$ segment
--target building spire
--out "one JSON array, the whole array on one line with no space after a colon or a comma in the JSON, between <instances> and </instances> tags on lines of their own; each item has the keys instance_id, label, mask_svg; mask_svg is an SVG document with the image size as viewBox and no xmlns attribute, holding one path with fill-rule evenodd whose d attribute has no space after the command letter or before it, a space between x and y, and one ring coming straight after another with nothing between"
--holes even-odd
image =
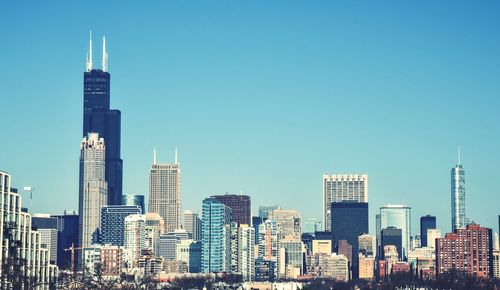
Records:
<instances>
[{"instance_id":1,"label":"building spire","mask_svg":"<svg viewBox=\"0 0 500 290\"><path fill-rule=\"evenodd\" d=\"M157 156L156 147L154 147L153 154L153 165L156 165L157 163Z\"/></svg>"},{"instance_id":2,"label":"building spire","mask_svg":"<svg viewBox=\"0 0 500 290\"><path fill-rule=\"evenodd\" d=\"M106 49L106 43L105 36L103 36L103 42L102 59L102 69L105 73L106 72L108 71L108 55Z\"/></svg>"},{"instance_id":3,"label":"building spire","mask_svg":"<svg viewBox=\"0 0 500 290\"><path fill-rule=\"evenodd\" d=\"M176 145L175 150L175 164L178 164L178 150Z\"/></svg>"},{"instance_id":4,"label":"building spire","mask_svg":"<svg viewBox=\"0 0 500 290\"><path fill-rule=\"evenodd\" d=\"M89 51L89 52L87 56L86 65L86 69L89 73L93 68L92 59L92 31L90 31Z\"/></svg>"},{"instance_id":5,"label":"building spire","mask_svg":"<svg viewBox=\"0 0 500 290\"><path fill-rule=\"evenodd\" d=\"M458 165L461 165L461 158L460 145L458 145Z\"/></svg>"}]
</instances>

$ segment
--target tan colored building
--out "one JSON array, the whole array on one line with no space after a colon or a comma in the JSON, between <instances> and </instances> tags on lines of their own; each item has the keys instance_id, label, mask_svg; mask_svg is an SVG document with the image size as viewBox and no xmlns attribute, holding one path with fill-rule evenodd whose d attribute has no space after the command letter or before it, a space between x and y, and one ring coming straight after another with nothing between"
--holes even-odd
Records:
<instances>
[{"instance_id":1,"label":"tan colored building","mask_svg":"<svg viewBox=\"0 0 500 290\"><path fill-rule=\"evenodd\" d=\"M360 279L373 280L374 278L374 265L375 261L373 256L368 256L362 255L360 252L359 257L359 262L358 260L359 269L359 277Z\"/></svg>"},{"instance_id":2,"label":"tan colored building","mask_svg":"<svg viewBox=\"0 0 500 290\"><path fill-rule=\"evenodd\" d=\"M332 253L332 241L330 240L313 240L312 247L312 255L314 256L317 254L322 254L331 255Z\"/></svg>"}]
</instances>

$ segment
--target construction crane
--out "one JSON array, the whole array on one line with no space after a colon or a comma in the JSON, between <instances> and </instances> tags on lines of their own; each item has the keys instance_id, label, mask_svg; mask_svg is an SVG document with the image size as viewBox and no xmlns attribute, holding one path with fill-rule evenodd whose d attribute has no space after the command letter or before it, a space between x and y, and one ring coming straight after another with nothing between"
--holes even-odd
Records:
<instances>
[{"instance_id":1,"label":"construction crane","mask_svg":"<svg viewBox=\"0 0 500 290\"><path fill-rule=\"evenodd\" d=\"M322 222L315 218L310 218L303 222L305 224L312 224L314 227L314 232L317 232L318 230L318 225L319 227L322 223Z\"/></svg>"},{"instance_id":2,"label":"construction crane","mask_svg":"<svg viewBox=\"0 0 500 290\"><path fill-rule=\"evenodd\" d=\"M84 247L76 247L75 248L74 243L72 243L71 247L67 249L64 249L64 251L71 251L71 268L74 278L76 278L75 263L75 252L78 250L83 250L86 248Z\"/></svg>"}]
</instances>

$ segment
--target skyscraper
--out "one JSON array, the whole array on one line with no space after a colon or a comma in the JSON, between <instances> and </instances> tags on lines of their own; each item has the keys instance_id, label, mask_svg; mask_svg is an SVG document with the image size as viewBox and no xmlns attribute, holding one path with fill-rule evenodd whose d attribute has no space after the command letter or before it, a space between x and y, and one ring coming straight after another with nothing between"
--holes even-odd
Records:
<instances>
[{"instance_id":1,"label":"skyscraper","mask_svg":"<svg viewBox=\"0 0 500 290\"><path fill-rule=\"evenodd\" d=\"M64 251L64 249L69 249L73 244L74 246L78 245L79 218L75 211L65 210L64 214L51 216L57 219L58 241L58 249L57 264L60 269L70 269L71 263L70 265L71 255L70 251Z\"/></svg>"},{"instance_id":2,"label":"skyscraper","mask_svg":"<svg viewBox=\"0 0 500 290\"><path fill-rule=\"evenodd\" d=\"M92 35L90 39L89 54L87 55L86 70L84 73L84 93L83 116L83 137L85 137L90 133L98 133L100 137L104 139L106 146L105 169L105 179L108 185L107 199L107 203L111 205L121 205L123 161L120 156L121 124L121 111L110 109L110 75L107 70L107 54L105 44L105 40L103 37L103 58L102 69L94 69L92 55Z\"/></svg>"},{"instance_id":3,"label":"skyscraper","mask_svg":"<svg viewBox=\"0 0 500 290\"><path fill-rule=\"evenodd\" d=\"M290 209L292 210L284 209L276 209L269 213L268 219L276 222L280 228L280 232L283 238L291 238L300 241L302 233L301 222L301 216L299 210Z\"/></svg>"},{"instance_id":4,"label":"skyscraper","mask_svg":"<svg viewBox=\"0 0 500 290\"><path fill-rule=\"evenodd\" d=\"M144 199L144 195L134 194L126 194L122 195L122 200L121 205L130 206L140 206L141 208L142 214L145 214L147 211L145 205Z\"/></svg>"},{"instance_id":5,"label":"skyscraper","mask_svg":"<svg viewBox=\"0 0 500 290\"><path fill-rule=\"evenodd\" d=\"M244 224L251 225L251 200L248 195L244 195L228 194L227 193L223 195L217 195L211 196L232 209L232 222L235 222L239 224Z\"/></svg>"},{"instance_id":6,"label":"skyscraper","mask_svg":"<svg viewBox=\"0 0 500 290\"><path fill-rule=\"evenodd\" d=\"M193 212L189 210L185 210L187 211L184 211L184 228L187 232L189 236L189 238L194 240L196 241L200 241L201 239L202 226L202 222L197 213L193 213Z\"/></svg>"},{"instance_id":7,"label":"skyscraper","mask_svg":"<svg viewBox=\"0 0 500 290\"><path fill-rule=\"evenodd\" d=\"M124 246L124 241L125 219L128 216L134 214L142 214L142 209L138 206L112 205L102 207L101 212L101 243L105 244L109 244L117 246Z\"/></svg>"},{"instance_id":8,"label":"skyscraper","mask_svg":"<svg viewBox=\"0 0 500 290\"><path fill-rule=\"evenodd\" d=\"M325 231L331 231L331 216L330 207L332 202L352 201L366 203L368 202L368 175L350 174L352 175L323 175L323 218Z\"/></svg>"},{"instance_id":9,"label":"skyscraper","mask_svg":"<svg viewBox=\"0 0 500 290\"><path fill-rule=\"evenodd\" d=\"M452 232L459 228L464 228L466 225L466 219L465 196L465 170L461 164L460 159L460 153L458 163L451 171L451 211L452 215L451 220L452 228Z\"/></svg>"},{"instance_id":10,"label":"skyscraper","mask_svg":"<svg viewBox=\"0 0 500 290\"><path fill-rule=\"evenodd\" d=\"M139 258L141 254L141 250L145 249L146 239L145 235L146 219L146 215L138 214L128 215L125 219L124 244L125 250L125 254L127 267L132 268L137 267Z\"/></svg>"},{"instance_id":11,"label":"skyscraper","mask_svg":"<svg viewBox=\"0 0 500 290\"><path fill-rule=\"evenodd\" d=\"M385 256L386 252L382 253L382 249L383 251L387 245L388 246L391 245L396 247L398 254L399 257L402 257L402 230L392 226L390 226L381 230L381 255Z\"/></svg>"},{"instance_id":12,"label":"skyscraper","mask_svg":"<svg viewBox=\"0 0 500 290\"><path fill-rule=\"evenodd\" d=\"M230 254L226 244L227 237L225 234L225 226L231 222L231 209L214 198L207 198L203 200L202 209L202 234L203 238L202 249L202 272L207 273L213 273L229 271L230 267L227 257Z\"/></svg>"},{"instance_id":13,"label":"skyscraper","mask_svg":"<svg viewBox=\"0 0 500 290\"><path fill-rule=\"evenodd\" d=\"M152 166L150 172L149 199L149 204L148 208L149 212L158 213L163 218L165 227L164 231L165 233L172 232L181 227L181 172L177 157L177 150L175 156L175 163L171 164L158 164L156 158L156 149L155 151Z\"/></svg>"},{"instance_id":14,"label":"skyscraper","mask_svg":"<svg viewBox=\"0 0 500 290\"><path fill-rule=\"evenodd\" d=\"M428 246L427 239L427 230L430 229L436 229L436 216L427 215L420 218L420 231L421 245L422 247L426 247Z\"/></svg>"},{"instance_id":15,"label":"skyscraper","mask_svg":"<svg viewBox=\"0 0 500 290\"><path fill-rule=\"evenodd\" d=\"M334 248L339 246L339 240L346 240L352 247L352 269L353 277L357 279L358 269L357 270L358 262L358 236L364 233L367 233L369 229L368 215L368 203L352 201L345 201L341 202L333 202L331 205L331 220L333 243Z\"/></svg>"},{"instance_id":16,"label":"skyscraper","mask_svg":"<svg viewBox=\"0 0 500 290\"><path fill-rule=\"evenodd\" d=\"M382 230L391 226L402 230L402 253L399 253L399 256L404 260L406 259L408 251L412 248L410 248L411 243L410 239L411 231L411 208L405 205L389 205L384 206L380 208L380 220L379 224L380 230ZM380 245L380 239L377 243Z\"/></svg>"},{"instance_id":17,"label":"skyscraper","mask_svg":"<svg viewBox=\"0 0 500 290\"><path fill-rule=\"evenodd\" d=\"M81 143L79 193L79 243L80 247L88 247L94 242L98 242L100 233L101 208L107 204L107 193L108 185L105 179L105 161L106 149L104 139L99 137L99 133L89 133L88 137L84 137Z\"/></svg>"}]
</instances>

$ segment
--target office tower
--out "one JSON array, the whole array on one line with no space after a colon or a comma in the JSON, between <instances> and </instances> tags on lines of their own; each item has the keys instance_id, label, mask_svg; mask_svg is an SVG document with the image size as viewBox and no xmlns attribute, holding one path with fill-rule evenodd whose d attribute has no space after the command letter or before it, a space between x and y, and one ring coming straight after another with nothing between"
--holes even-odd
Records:
<instances>
[{"instance_id":1,"label":"office tower","mask_svg":"<svg viewBox=\"0 0 500 290\"><path fill-rule=\"evenodd\" d=\"M304 273L304 254L305 250L302 241L289 238L284 238L280 243L280 250L278 260L278 274L280 278L291 279L295 279Z\"/></svg>"},{"instance_id":2,"label":"office tower","mask_svg":"<svg viewBox=\"0 0 500 290\"><path fill-rule=\"evenodd\" d=\"M193 240L200 241L201 239L202 225L202 221L199 217L197 213L193 213L193 212L189 210L185 210L187 211L184 211L184 228L188 233L190 239L195 239Z\"/></svg>"},{"instance_id":3,"label":"office tower","mask_svg":"<svg viewBox=\"0 0 500 290\"><path fill-rule=\"evenodd\" d=\"M436 229L436 216L427 215L420 218L420 235L421 245L422 247L426 247L428 246L427 241L427 230L430 229Z\"/></svg>"},{"instance_id":4,"label":"office tower","mask_svg":"<svg viewBox=\"0 0 500 290\"><path fill-rule=\"evenodd\" d=\"M368 218L368 203L344 201L342 202L335 202L331 204L331 215L332 239L334 248L339 246L338 245L339 240L346 240L353 248L353 253L357 253L352 256L352 269L353 277L357 279L358 241L358 236L364 233L367 233L369 229Z\"/></svg>"},{"instance_id":5,"label":"office tower","mask_svg":"<svg viewBox=\"0 0 500 290\"><path fill-rule=\"evenodd\" d=\"M141 214L145 214L147 212L146 209L144 199L144 195L130 194L124 194L126 195L122 195L121 205L128 206L140 206L142 211Z\"/></svg>"},{"instance_id":6,"label":"office tower","mask_svg":"<svg viewBox=\"0 0 500 290\"><path fill-rule=\"evenodd\" d=\"M214 273L228 271L229 265L227 265L226 254L227 256L224 232L224 225L229 224L231 220L231 209L214 198L207 198L203 200L202 209L202 235L203 239L202 250L202 272L207 273Z\"/></svg>"},{"instance_id":7,"label":"office tower","mask_svg":"<svg viewBox=\"0 0 500 290\"><path fill-rule=\"evenodd\" d=\"M281 232L283 238L291 238L300 241L302 232L301 225L301 220L300 211L296 210L276 209L269 213L268 219L275 221L279 225Z\"/></svg>"},{"instance_id":8,"label":"office tower","mask_svg":"<svg viewBox=\"0 0 500 290\"><path fill-rule=\"evenodd\" d=\"M80 147L81 151L80 162L79 201L79 247L90 247L91 244L99 241L101 216L101 208L107 204L107 199L108 185L105 179L105 161L106 149L104 139L99 137L99 133L89 133L88 136L83 138Z\"/></svg>"},{"instance_id":9,"label":"office tower","mask_svg":"<svg viewBox=\"0 0 500 290\"><path fill-rule=\"evenodd\" d=\"M155 151L153 163L150 171L149 202L149 212L154 212L160 214L165 223L165 227L164 232L171 232L181 227L181 172L177 157L177 150L174 164L158 164L156 158L156 149Z\"/></svg>"},{"instance_id":10,"label":"office tower","mask_svg":"<svg viewBox=\"0 0 500 290\"><path fill-rule=\"evenodd\" d=\"M492 252L492 230L476 224L471 224L463 228L459 228L453 233L447 233L444 238L438 239L436 245L436 271L437 275L444 274L452 270L480 277L492 277L493 268L491 262L493 261Z\"/></svg>"},{"instance_id":11,"label":"office tower","mask_svg":"<svg viewBox=\"0 0 500 290\"><path fill-rule=\"evenodd\" d=\"M318 255L319 275L322 278L328 278L346 282L349 280L349 276L348 261L347 257L333 253L330 256L326 255Z\"/></svg>"},{"instance_id":12,"label":"office tower","mask_svg":"<svg viewBox=\"0 0 500 290\"><path fill-rule=\"evenodd\" d=\"M57 263L58 251L58 241L57 218L52 217L48 214L35 214L32 218L32 228L36 230L40 233L41 241L42 246L50 250L50 263Z\"/></svg>"},{"instance_id":13,"label":"office tower","mask_svg":"<svg viewBox=\"0 0 500 290\"><path fill-rule=\"evenodd\" d=\"M89 54L87 58L87 68L84 74L84 92L83 115L83 135L84 139L89 133L98 133L106 144L105 171L104 177L107 184L107 202L111 205L120 205L122 194L122 176L123 162L120 156L121 122L121 111L110 109L110 75L107 69L107 55L103 37L103 64L102 69L94 69L92 61L92 37L90 40ZM80 176L84 173L80 169Z\"/></svg>"},{"instance_id":14,"label":"office tower","mask_svg":"<svg viewBox=\"0 0 500 290\"><path fill-rule=\"evenodd\" d=\"M362 253L363 255L376 257L377 253L376 237L372 235L368 234L363 234L359 236L358 237L358 253ZM355 254L357 253L352 253Z\"/></svg>"},{"instance_id":15,"label":"office tower","mask_svg":"<svg viewBox=\"0 0 500 290\"><path fill-rule=\"evenodd\" d=\"M330 240L313 240L312 243L312 255L314 256L318 254L332 255L332 241Z\"/></svg>"},{"instance_id":16,"label":"office tower","mask_svg":"<svg viewBox=\"0 0 500 290\"><path fill-rule=\"evenodd\" d=\"M368 202L368 176L366 175L350 174L352 175L323 175L323 219L325 231L331 231L331 212L330 207L333 202L351 201L355 202L366 203Z\"/></svg>"},{"instance_id":17,"label":"office tower","mask_svg":"<svg viewBox=\"0 0 500 290\"><path fill-rule=\"evenodd\" d=\"M166 260L176 260L176 253L177 245L183 240L189 239L188 233L182 229L178 229L169 233L161 234L159 238L159 256L164 258Z\"/></svg>"},{"instance_id":18,"label":"office tower","mask_svg":"<svg viewBox=\"0 0 500 290\"><path fill-rule=\"evenodd\" d=\"M124 247L125 249L125 261L128 268L134 268L138 266L138 261L141 255L141 251L145 246L145 236L146 216L141 214L132 214L125 217Z\"/></svg>"},{"instance_id":19,"label":"office tower","mask_svg":"<svg viewBox=\"0 0 500 290\"><path fill-rule=\"evenodd\" d=\"M249 196L245 195L227 194L222 195L217 195L211 196L214 198L229 207L232 211L232 222L236 222L240 224L244 224L251 225L251 200Z\"/></svg>"},{"instance_id":20,"label":"office tower","mask_svg":"<svg viewBox=\"0 0 500 290\"><path fill-rule=\"evenodd\" d=\"M441 230L439 229L428 229L427 232L427 247L433 248L434 249L435 247L436 239L441 238Z\"/></svg>"},{"instance_id":21,"label":"office tower","mask_svg":"<svg viewBox=\"0 0 500 290\"><path fill-rule=\"evenodd\" d=\"M464 228L466 225L466 219L465 196L466 193L465 188L465 170L461 164L460 159L460 152L459 157L458 163L451 171L451 212L452 216L451 218L452 232L459 228Z\"/></svg>"},{"instance_id":22,"label":"office tower","mask_svg":"<svg viewBox=\"0 0 500 290\"><path fill-rule=\"evenodd\" d=\"M259 226L258 247L258 256L263 258L265 260L270 261L277 262L279 251L279 244L282 238L281 229L276 221L268 219Z\"/></svg>"},{"instance_id":23,"label":"office tower","mask_svg":"<svg viewBox=\"0 0 500 290\"><path fill-rule=\"evenodd\" d=\"M73 244L76 247L78 243L79 217L73 209L73 211L65 210L62 215L53 215L51 216L57 219L58 241L58 249L57 264L60 270L66 270L70 269L71 265L71 255L70 251L65 251L65 249L69 249Z\"/></svg>"},{"instance_id":24,"label":"office tower","mask_svg":"<svg viewBox=\"0 0 500 290\"><path fill-rule=\"evenodd\" d=\"M125 218L130 215L137 214L141 214L142 210L140 206L134 205L110 205L102 207L101 212L101 243L119 246L124 246Z\"/></svg>"},{"instance_id":25,"label":"office tower","mask_svg":"<svg viewBox=\"0 0 500 290\"><path fill-rule=\"evenodd\" d=\"M263 221L267 220L270 213L274 210L278 209L279 207L276 205L265 205L263 206L259 206L259 216L262 220Z\"/></svg>"},{"instance_id":26,"label":"office tower","mask_svg":"<svg viewBox=\"0 0 500 290\"><path fill-rule=\"evenodd\" d=\"M192 239L185 239L180 241L176 246L176 258L178 261L186 263L189 273L197 273L201 272L201 241L196 241Z\"/></svg>"},{"instance_id":27,"label":"office tower","mask_svg":"<svg viewBox=\"0 0 500 290\"><path fill-rule=\"evenodd\" d=\"M155 256L159 256L159 238L163 233L164 226L164 222L160 215L156 213L146 213L145 239L145 243L144 248L150 251ZM180 229L178 230L185 232L184 230Z\"/></svg>"},{"instance_id":28,"label":"office tower","mask_svg":"<svg viewBox=\"0 0 500 290\"><path fill-rule=\"evenodd\" d=\"M374 275L375 271L374 267L375 263L375 259L374 256L368 255L364 255L364 254L360 252L358 257L358 261L359 265L358 264L359 272L359 279L372 280L374 279Z\"/></svg>"},{"instance_id":29,"label":"office tower","mask_svg":"<svg viewBox=\"0 0 500 290\"><path fill-rule=\"evenodd\" d=\"M387 205L380 208L380 230L387 228L391 226L402 230L402 253L400 252L398 253L403 260L406 259L407 253L410 249L411 243L410 239L411 231L411 208L407 206L403 205Z\"/></svg>"},{"instance_id":30,"label":"office tower","mask_svg":"<svg viewBox=\"0 0 500 290\"><path fill-rule=\"evenodd\" d=\"M381 230L381 249L382 249L386 248L384 247L390 245L395 246L399 257L402 257L401 253L403 252L402 234L402 230L395 227L390 226ZM386 254L384 251L384 258Z\"/></svg>"},{"instance_id":31,"label":"office tower","mask_svg":"<svg viewBox=\"0 0 500 290\"><path fill-rule=\"evenodd\" d=\"M7 283L1 285L7 289L21 289L24 279L35 281L41 285L49 285L49 281L54 281L57 276L57 267L49 262L49 249L42 247L40 242L41 234L36 230L32 229L32 219L29 213L22 208L22 197L15 188L11 187L11 175L0 170L0 249L0 277L11 283ZM16 267L20 267L21 263L25 263L30 271L15 271Z\"/></svg>"},{"instance_id":32,"label":"office tower","mask_svg":"<svg viewBox=\"0 0 500 290\"><path fill-rule=\"evenodd\" d=\"M252 226L254 227L255 237L255 241L258 241L258 230L259 226L263 221L263 219L261 217L257 216L253 216L252 219Z\"/></svg>"}]
</instances>

